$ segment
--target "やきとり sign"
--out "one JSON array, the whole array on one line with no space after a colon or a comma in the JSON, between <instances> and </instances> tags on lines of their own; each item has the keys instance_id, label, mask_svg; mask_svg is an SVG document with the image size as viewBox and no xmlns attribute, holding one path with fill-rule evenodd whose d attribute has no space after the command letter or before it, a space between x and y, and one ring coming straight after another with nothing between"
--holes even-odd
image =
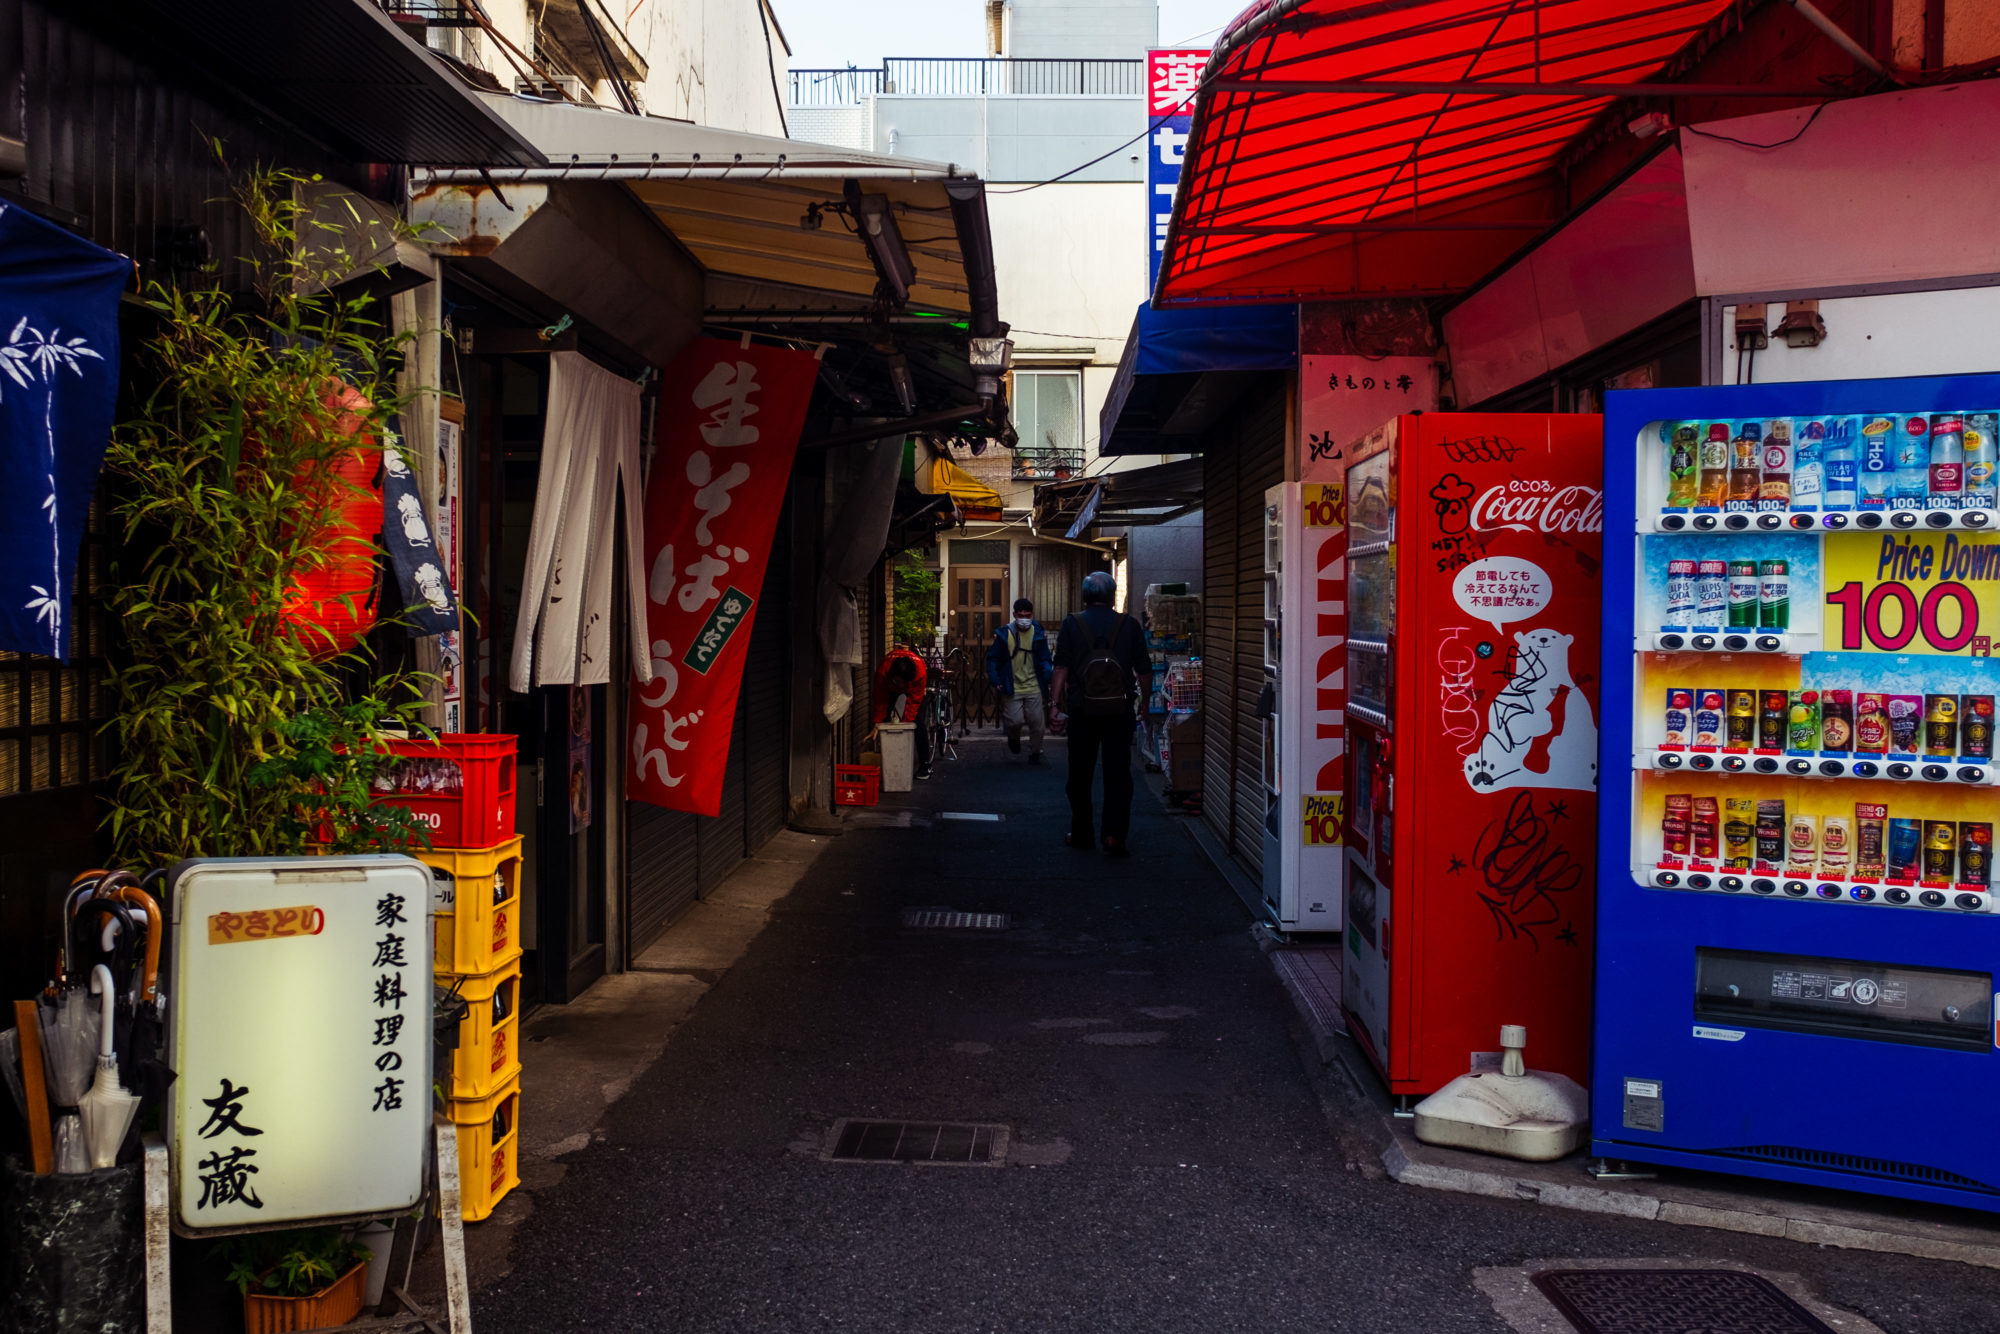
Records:
<instances>
[{"instance_id":1,"label":"\u3084\u304d\u3068\u308a sign","mask_svg":"<svg viewBox=\"0 0 2000 1334\"><path fill-rule=\"evenodd\" d=\"M215 859L180 863L171 874L173 1015L168 1062L177 1070L168 1116L174 1218L186 1231L237 1230L296 1221L388 1214L413 1208L424 1193L431 1117L431 875L421 863L404 856Z\"/></svg>"}]
</instances>

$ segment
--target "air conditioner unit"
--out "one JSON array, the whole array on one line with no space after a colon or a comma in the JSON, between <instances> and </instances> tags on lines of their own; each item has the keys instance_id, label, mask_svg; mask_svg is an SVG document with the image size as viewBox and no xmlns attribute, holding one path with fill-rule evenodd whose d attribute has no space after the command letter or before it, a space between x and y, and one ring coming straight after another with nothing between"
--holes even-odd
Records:
<instances>
[{"instance_id":1,"label":"air conditioner unit","mask_svg":"<svg viewBox=\"0 0 2000 1334\"><path fill-rule=\"evenodd\" d=\"M513 87L515 94L555 101L567 100L579 103L585 101L585 90L581 79L574 76L563 75L546 77L516 74Z\"/></svg>"}]
</instances>

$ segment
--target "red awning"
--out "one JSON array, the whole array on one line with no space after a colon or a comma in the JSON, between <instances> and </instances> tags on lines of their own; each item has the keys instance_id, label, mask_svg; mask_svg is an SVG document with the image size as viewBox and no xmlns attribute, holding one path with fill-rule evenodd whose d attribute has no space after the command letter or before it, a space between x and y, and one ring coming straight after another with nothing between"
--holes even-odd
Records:
<instances>
[{"instance_id":1,"label":"red awning","mask_svg":"<svg viewBox=\"0 0 2000 1334\"><path fill-rule=\"evenodd\" d=\"M1565 150L1601 117L1640 114L1626 98L1651 96L1825 98L1826 86L1717 86L1679 81L1740 11L1734 0L1263 0L1234 20L1206 67L1155 299L1157 304L1440 295L1463 291L1556 221L1567 207L1556 167Z\"/></svg>"}]
</instances>

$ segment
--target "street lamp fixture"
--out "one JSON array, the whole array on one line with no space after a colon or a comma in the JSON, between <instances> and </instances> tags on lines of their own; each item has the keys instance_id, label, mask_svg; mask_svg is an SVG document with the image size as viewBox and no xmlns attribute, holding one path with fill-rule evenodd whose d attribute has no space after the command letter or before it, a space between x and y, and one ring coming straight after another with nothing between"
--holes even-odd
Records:
<instances>
[{"instance_id":1,"label":"street lamp fixture","mask_svg":"<svg viewBox=\"0 0 2000 1334\"><path fill-rule=\"evenodd\" d=\"M1010 339L1003 336L973 336L968 341L968 364L975 378L975 392L983 399L998 398L1000 390L1000 378L1009 370L1013 345Z\"/></svg>"},{"instance_id":2,"label":"street lamp fixture","mask_svg":"<svg viewBox=\"0 0 2000 1334\"><path fill-rule=\"evenodd\" d=\"M856 189L848 195L849 210L874 261L879 275L893 303L898 306L907 304L915 273L910 253L894 217L892 204L885 194L860 194Z\"/></svg>"}]
</instances>

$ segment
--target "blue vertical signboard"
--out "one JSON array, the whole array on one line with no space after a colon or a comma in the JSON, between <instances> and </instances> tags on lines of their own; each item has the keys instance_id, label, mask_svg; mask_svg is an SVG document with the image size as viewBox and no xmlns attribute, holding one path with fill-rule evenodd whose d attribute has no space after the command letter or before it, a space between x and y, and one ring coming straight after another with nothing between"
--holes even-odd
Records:
<instances>
[{"instance_id":1,"label":"blue vertical signboard","mask_svg":"<svg viewBox=\"0 0 2000 1334\"><path fill-rule=\"evenodd\" d=\"M1194 100L1201 74L1210 54L1209 49L1148 49L1147 60L1148 150L1147 154L1148 292L1155 288L1186 146L1190 137Z\"/></svg>"}]
</instances>

